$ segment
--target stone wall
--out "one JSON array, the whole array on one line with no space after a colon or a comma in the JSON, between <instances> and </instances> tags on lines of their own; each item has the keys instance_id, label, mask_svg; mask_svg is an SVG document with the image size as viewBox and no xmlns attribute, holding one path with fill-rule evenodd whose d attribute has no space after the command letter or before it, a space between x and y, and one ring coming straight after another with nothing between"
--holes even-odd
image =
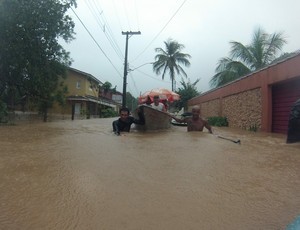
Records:
<instances>
[{"instance_id":1,"label":"stone wall","mask_svg":"<svg viewBox=\"0 0 300 230\"><path fill-rule=\"evenodd\" d=\"M262 110L261 90L262 89L258 88L235 94L226 97L205 102L200 105L201 109L201 116L204 118L210 117L217 116L227 117L228 122L230 127L237 127L249 130L252 129L258 130L261 128Z\"/></svg>"},{"instance_id":2,"label":"stone wall","mask_svg":"<svg viewBox=\"0 0 300 230\"><path fill-rule=\"evenodd\" d=\"M215 116L221 116L220 99L215 99L201 104L201 116L204 118Z\"/></svg>"},{"instance_id":3,"label":"stone wall","mask_svg":"<svg viewBox=\"0 0 300 230\"><path fill-rule=\"evenodd\" d=\"M250 129L260 129L261 127L262 111L261 88L251 90L247 91L234 95L223 98L222 102L222 106L223 110L222 112L223 116L227 117L228 121L230 127L237 127L249 130Z\"/></svg>"}]
</instances>

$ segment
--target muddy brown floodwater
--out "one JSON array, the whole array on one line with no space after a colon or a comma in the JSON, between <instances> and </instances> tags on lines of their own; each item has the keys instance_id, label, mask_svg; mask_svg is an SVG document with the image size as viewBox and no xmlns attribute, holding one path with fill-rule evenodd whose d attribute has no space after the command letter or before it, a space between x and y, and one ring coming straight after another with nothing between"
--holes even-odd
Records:
<instances>
[{"instance_id":1,"label":"muddy brown floodwater","mask_svg":"<svg viewBox=\"0 0 300 230\"><path fill-rule=\"evenodd\" d=\"M269 230L284 229L300 212L300 143L285 145L285 135L265 134L227 128L214 128L215 132L224 136L241 139L241 145L218 138L206 132L195 132L187 133L185 127L174 127L167 131L144 133L135 131L119 137L112 134L111 129L112 119L92 119L90 120L62 121L46 123L29 123L0 127L0 229L37 230L43 229L86 230L119 230L123 229L134 230L146 229L157 230L210 229L214 230L257 229Z\"/></svg>"}]
</instances>

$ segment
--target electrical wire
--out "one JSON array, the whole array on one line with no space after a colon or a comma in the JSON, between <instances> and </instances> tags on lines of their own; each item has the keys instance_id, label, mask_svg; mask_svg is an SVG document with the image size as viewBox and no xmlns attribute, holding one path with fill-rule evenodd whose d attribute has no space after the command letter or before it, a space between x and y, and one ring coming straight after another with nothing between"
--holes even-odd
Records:
<instances>
[{"instance_id":1,"label":"electrical wire","mask_svg":"<svg viewBox=\"0 0 300 230\"><path fill-rule=\"evenodd\" d=\"M148 77L153 79L157 81L169 83L171 83L171 81L167 81L160 79L155 78L152 76L148 74L143 72L140 70L134 70L141 73Z\"/></svg>"},{"instance_id":2,"label":"electrical wire","mask_svg":"<svg viewBox=\"0 0 300 230\"><path fill-rule=\"evenodd\" d=\"M119 58L122 60L124 59L124 56L119 47L116 41L108 23L104 15L104 11L101 9L99 9L98 5L95 1L95 0L87 0L89 1L85 1L85 2L96 21L109 42L111 46Z\"/></svg>"},{"instance_id":3,"label":"electrical wire","mask_svg":"<svg viewBox=\"0 0 300 230\"><path fill-rule=\"evenodd\" d=\"M130 31L131 29L131 28L129 20L127 8L123 0L123 5L125 13L127 20Z\"/></svg>"},{"instance_id":4,"label":"electrical wire","mask_svg":"<svg viewBox=\"0 0 300 230\"><path fill-rule=\"evenodd\" d=\"M188 0L184 0L182 3L172 16L167 22L165 25L152 40L146 47L146 48L142 50L143 51L132 60L130 61L133 62L139 58L150 46L157 38L163 31L168 25L171 21L176 15L185 3Z\"/></svg>"},{"instance_id":5,"label":"electrical wire","mask_svg":"<svg viewBox=\"0 0 300 230\"><path fill-rule=\"evenodd\" d=\"M131 72L129 72L130 79L132 80L137 96L139 92L138 93L138 89L136 85L135 81Z\"/></svg>"},{"instance_id":6,"label":"electrical wire","mask_svg":"<svg viewBox=\"0 0 300 230\"><path fill-rule=\"evenodd\" d=\"M111 64L116 71L122 79L122 75L121 74L113 63L103 50L101 47L92 35L83 22L71 6L71 9L77 18L88 33L89 35L93 40L96 44L98 48L99 48L106 58Z\"/></svg>"},{"instance_id":7,"label":"electrical wire","mask_svg":"<svg viewBox=\"0 0 300 230\"><path fill-rule=\"evenodd\" d=\"M122 24L121 26L121 21L118 13L116 13L116 17L117 17L120 28L120 31L123 31ZM113 1L114 12L117 12L117 7L116 9L115 1L113 0L112 3Z\"/></svg>"},{"instance_id":8,"label":"electrical wire","mask_svg":"<svg viewBox=\"0 0 300 230\"><path fill-rule=\"evenodd\" d=\"M90 2L89 1L89 5L86 0L86 3L89 9L95 18L98 24L110 43L112 47L121 60L125 59L116 41L115 40L112 32L102 10L98 7L94 0L90 0L94 3L94 8ZM176 15L185 3L188 0L184 0L182 3L172 16L158 33L151 41L142 52L138 55L136 57L132 62L134 61L142 55L150 46L165 29L171 21ZM109 58L95 39L82 21L73 9L71 7L71 9L80 22L93 40L101 51L111 64L114 68L120 77L122 78L122 75ZM151 78L157 81L162 81L166 82L171 83L171 82L166 81L155 78L139 70L136 70L146 76ZM130 76L137 94L138 92L138 88L137 90L136 84L131 73L130 72ZM128 21L128 25L130 26L127 9L124 5L124 10ZM136 0L135 1L135 6L137 21L138 17L136 4ZM119 24L121 25L120 20L119 20ZM130 89L130 87L128 84L128 88ZM118 19L119 19L118 14L117 15Z\"/></svg>"},{"instance_id":9,"label":"electrical wire","mask_svg":"<svg viewBox=\"0 0 300 230\"><path fill-rule=\"evenodd\" d=\"M140 31L139 19L138 15L139 17L138 13L137 4L137 0L135 0L135 12L136 16L137 24L138 31Z\"/></svg>"}]
</instances>

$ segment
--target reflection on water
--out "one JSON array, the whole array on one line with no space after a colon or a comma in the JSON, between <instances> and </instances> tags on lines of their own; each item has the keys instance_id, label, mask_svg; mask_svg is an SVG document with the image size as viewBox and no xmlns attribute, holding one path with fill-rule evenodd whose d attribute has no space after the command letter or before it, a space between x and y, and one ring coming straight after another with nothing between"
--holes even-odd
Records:
<instances>
[{"instance_id":1,"label":"reflection on water","mask_svg":"<svg viewBox=\"0 0 300 230\"><path fill-rule=\"evenodd\" d=\"M256 133L226 128L215 128L216 133L241 140L241 145L220 139L205 132L187 133L184 127L175 127L167 131L144 133L134 131L118 137L111 133L111 119L93 119L90 120L67 121L0 127L0 229L173 229L282 229L300 213L300 144L286 145L284 135Z\"/></svg>"}]
</instances>

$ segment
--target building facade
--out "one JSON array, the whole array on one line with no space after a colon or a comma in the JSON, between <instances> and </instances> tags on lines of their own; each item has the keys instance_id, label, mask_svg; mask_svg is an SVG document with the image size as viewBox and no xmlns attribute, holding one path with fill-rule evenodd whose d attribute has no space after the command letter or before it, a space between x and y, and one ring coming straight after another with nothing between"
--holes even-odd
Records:
<instances>
[{"instance_id":1,"label":"building facade","mask_svg":"<svg viewBox=\"0 0 300 230\"><path fill-rule=\"evenodd\" d=\"M72 119L86 118L95 117L101 117L101 113L103 109L111 108L116 111L118 111L122 105L122 101L117 100L113 100L113 98L119 98L117 95L120 93L113 94L111 93L107 94L103 94L101 87L104 84L96 78L90 74L83 72L73 68L69 68L67 74L66 78L62 80L64 86L67 86L68 92L66 96L67 100L66 104L63 107L56 105L51 109L50 113L58 114L62 114L66 117Z\"/></svg>"},{"instance_id":2,"label":"building facade","mask_svg":"<svg viewBox=\"0 0 300 230\"><path fill-rule=\"evenodd\" d=\"M188 104L189 108L194 105L199 105L201 109L201 116L206 117L219 116L226 117L230 127L237 127L249 130L253 129L267 132L282 133L286 133L288 126L288 119L292 105L300 98L300 52L286 59L269 66L256 72L250 74L221 87L209 91L204 93L199 96L189 100Z\"/></svg>"}]
</instances>

